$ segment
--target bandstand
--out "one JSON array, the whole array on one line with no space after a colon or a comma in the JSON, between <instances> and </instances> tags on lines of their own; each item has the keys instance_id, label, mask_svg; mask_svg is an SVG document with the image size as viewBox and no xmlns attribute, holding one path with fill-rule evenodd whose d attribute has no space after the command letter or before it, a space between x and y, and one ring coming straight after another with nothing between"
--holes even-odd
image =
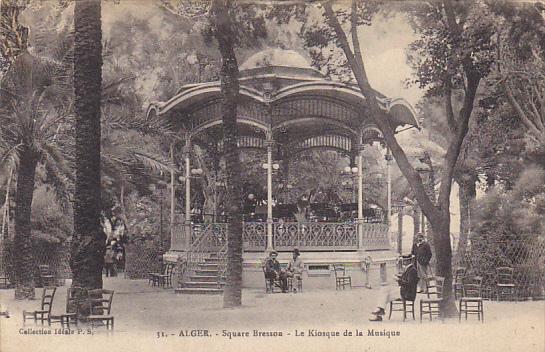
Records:
<instances>
[{"instance_id":1,"label":"bandstand","mask_svg":"<svg viewBox=\"0 0 545 352\"><path fill-rule=\"evenodd\" d=\"M267 221L243 223L244 270L243 277L244 287L263 287L261 260L273 249L279 252L279 262L287 262L291 256L290 251L299 248L306 269L305 286L334 287L332 264L343 263L356 285L363 282L362 266L371 259L370 280L374 285L384 281L394 270L397 256L391 249L389 238L389 225L391 212L390 153L385 151L387 167L387 208L383 223L367 222L364 216L364 147L376 143L383 145L381 133L374 125L364 97L356 86L328 79L318 71L312 68L302 56L295 52L272 49L257 53L240 66L240 98L237 117L239 136L238 147L262 150L267 159L263 166L267 172ZM290 157L315 148L336 150L350 158L356 177L357 220L351 223L302 221L280 222L273 219L273 165L277 161L288 163ZM225 224L211 223L196 227L191 223L191 189L192 145L196 144L205 149L221 150L221 104L220 81L183 85L176 95L165 102L155 102L148 107L148 114L167 117L178 130L184 147L185 223L182 229L172 229L170 250L165 256L166 260L176 260L182 256L190 257L203 250L202 245L213 237L216 244L213 248L220 252L225 249L224 240ZM378 93L378 102L393 128L399 130L417 126L413 109L405 100L388 98Z\"/></svg>"}]
</instances>

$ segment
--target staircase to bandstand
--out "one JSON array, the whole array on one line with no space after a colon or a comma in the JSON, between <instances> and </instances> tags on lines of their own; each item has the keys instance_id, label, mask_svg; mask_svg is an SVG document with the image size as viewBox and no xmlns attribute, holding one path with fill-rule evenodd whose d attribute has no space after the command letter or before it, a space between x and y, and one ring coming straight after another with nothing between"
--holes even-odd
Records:
<instances>
[{"instance_id":1,"label":"staircase to bandstand","mask_svg":"<svg viewBox=\"0 0 545 352\"><path fill-rule=\"evenodd\" d=\"M223 232L212 224L207 226L193 242L191 246L181 259L180 267L181 269L178 286L175 290L176 293L187 294L222 294L225 280L226 260L226 255L227 247Z\"/></svg>"}]
</instances>

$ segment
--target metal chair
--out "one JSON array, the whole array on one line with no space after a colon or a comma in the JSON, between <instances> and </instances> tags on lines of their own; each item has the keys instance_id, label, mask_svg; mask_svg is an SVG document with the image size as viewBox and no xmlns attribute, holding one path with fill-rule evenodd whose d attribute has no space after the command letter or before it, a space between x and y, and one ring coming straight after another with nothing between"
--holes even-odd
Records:
<instances>
[{"instance_id":1,"label":"metal chair","mask_svg":"<svg viewBox=\"0 0 545 352\"><path fill-rule=\"evenodd\" d=\"M482 293L482 284L483 278L479 276L474 276L472 277L468 277L464 279L463 288L463 295L460 299L459 304L459 321L461 321L462 314L466 315L464 316L466 321L469 314L477 315L479 321L482 321L484 324L484 311Z\"/></svg>"},{"instance_id":2,"label":"metal chair","mask_svg":"<svg viewBox=\"0 0 545 352\"><path fill-rule=\"evenodd\" d=\"M50 314L49 317L48 324L51 325L51 323L60 322L62 327L70 328L70 322L73 322L77 327L78 323L78 315L79 311L80 301L77 296L77 291L82 289L74 287L75 288L68 288L67 291L66 304L66 308L65 313L59 314Z\"/></svg>"},{"instance_id":3,"label":"metal chair","mask_svg":"<svg viewBox=\"0 0 545 352\"><path fill-rule=\"evenodd\" d=\"M89 290L88 295L87 304L89 307L91 314L85 317L85 320L90 322L92 327L94 327L95 322L105 323L107 329L114 330L114 317L111 313L111 309L114 292L113 290L99 289L94 290Z\"/></svg>"},{"instance_id":4,"label":"metal chair","mask_svg":"<svg viewBox=\"0 0 545 352\"><path fill-rule=\"evenodd\" d=\"M464 267L457 267L454 273L453 287L454 295L455 300L457 300L459 295L461 298L463 295L463 280L465 276L466 272L466 268Z\"/></svg>"},{"instance_id":5,"label":"metal chair","mask_svg":"<svg viewBox=\"0 0 545 352\"><path fill-rule=\"evenodd\" d=\"M497 292L497 298L499 302L502 297L507 297L511 300L516 300L516 287L514 281L514 269L510 267L496 267L497 279L497 286L496 284Z\"/></svg>"},{"instance_id":6,"label":"metal chair","mask_svg":"<svg viewBox=\"0 0 545 352\"><path fill-rule=\"evenodd\" d=\"M28 311L24 310L23 313L23 324L25 323L27 318L33 318L36 324L39 320L43 326L44 321L48 321L49 325L49 318L51 311L54 298L56 291L57 287L44 287L42 293L41 304L39 310L32 311Z\"/></svg>"},{"instance_id":7,"label":"metal chair","mask_svg":"<svg viewBox=\"0 0 545 352\"><path fill-rule=\"evenodd\" d=\"M426 280L427 292L427 298L420 299L420 322L422 322L423 315L428 314L431 322L433 314L434 315L441 317L441 306L443 299L443 291L444 277L431 277Z\"/></svg>"},{"instance_id":8,"label":"metal chair","mask_svg":"<svg viewBox=\"0 0 545 352\"><path fill-rule=\"evenodd\" d=\"M333 266L336 282L336 290L340 290L340 289L344 290L346 286L352 288L351 280L351 276L346 276L345 266L342 264L333 264Z\"/></svg>"},{"instance_id":9,"label":"metal chair","mask_svg":"<svg viewBox=\"0 0 545 352\"><path fill-rule=\"evenodd\" d=\"M303 287L302 286L302 274L296 274L292 276L287 278L289 280L287 281L288 287L288 291L292 291L296 290L298 292L302 292Z\"/></svg>"}]
</instances>

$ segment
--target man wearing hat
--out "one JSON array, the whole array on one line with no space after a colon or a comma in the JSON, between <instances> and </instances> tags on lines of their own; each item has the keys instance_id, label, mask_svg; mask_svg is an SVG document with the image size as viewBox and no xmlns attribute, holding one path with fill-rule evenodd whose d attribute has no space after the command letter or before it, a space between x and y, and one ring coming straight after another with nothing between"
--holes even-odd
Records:
<instances>
[{"instance_id":1,"label":"man wearing hat","mask_svg":"<svg viewBox=\"0 0 545 352\"><path fill-rule=\"evenodd\" d=\"M418 285L420 289L419 292L423 293L427 293L426 280L427 278L433 275L431 270L430 261L432 257L431 246L426 242L425 237L421 232L416 235L415 241L412 248L411 254L416 257L418 277L419 279Z\"/></svg>"},{"instance_id":2,"label":"man wearing hat","mask_svg":"<svg viewBox=\"0 0 545 352\"><path fill-rule=\"evenodd\" d=\"M277 259L278 253L275 251L271 251L266 261L265 266L265 277L271 281L275 280L279 280L281 287L283 293L287 292L287 277L286 273L281 270L280 264Z\"/></svg>"},{"instance_id":3,"label":"man wearing hat","mask_svg":"<svg viewBox=\"0 0 545 352\"><path fill-rule=\"evenodd\" d=\"M296 248L293 252L293 256L288 265L287 277L288 276L293 278L296 280L302 280L302 273L304 269L304 265L300 258L300 253L298 249ZM294 292L296 292L296 288L294 286Z\"/></svg>"},{"instance_id":4,"label":"man wearing hat","mask_svg":"<svg viewBox=\"0 0 545 352\"><path fill-rule=\"evenodd\" d=\"M385 315L385 309L390 302L400 298L409 301L414 301L416 297L416 289L418 280L417 271L415 267L415 257L411 255L410 258L405 259L410 259L410 263L404 270L402 274L396 274L396 280L399 287L392 284L391 285L383 286L379 292L377 299L376 308L372 313L373 317L368 320L373 321L382 321L382 316Z\"/></svg>"}]
</instances>

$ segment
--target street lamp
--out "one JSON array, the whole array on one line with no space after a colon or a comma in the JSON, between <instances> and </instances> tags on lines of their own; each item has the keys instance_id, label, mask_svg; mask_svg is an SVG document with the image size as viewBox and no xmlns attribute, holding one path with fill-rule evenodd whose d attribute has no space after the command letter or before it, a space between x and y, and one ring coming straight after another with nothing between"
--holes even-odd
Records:
<instances>
[{"instance_id":1,"label":"street lamp","mask_svg":"<svg viewBox=\"0 0 545 352\"><path fill-rule=\"evenodd\" d=\"M400 200L395 203L394 202L393 208L398 214L398 236L397 243L398 251L399 255L402 255L402 247L403 225L403 209L405 206L405 202L404 200Z\"/></svg>"}]
</instances>

